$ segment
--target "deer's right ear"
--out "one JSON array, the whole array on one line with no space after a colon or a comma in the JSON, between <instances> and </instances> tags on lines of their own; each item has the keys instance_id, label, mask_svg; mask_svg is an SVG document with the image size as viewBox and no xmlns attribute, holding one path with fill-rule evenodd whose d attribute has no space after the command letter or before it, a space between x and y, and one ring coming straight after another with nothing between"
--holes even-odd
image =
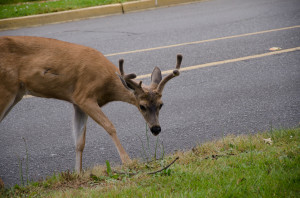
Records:
<instances>
[{"instance_id":1,"label":"deer's right ear","mask_svg":"<svg viewBox=\"0 0 300 198\"><path fill-rule=\"evenodd\" d=\"M155 67L151 75L151 80L152 84L154 84L158 85L162 79L162 77L161 70L157 67Z\"/></svg>"}]
</instances>

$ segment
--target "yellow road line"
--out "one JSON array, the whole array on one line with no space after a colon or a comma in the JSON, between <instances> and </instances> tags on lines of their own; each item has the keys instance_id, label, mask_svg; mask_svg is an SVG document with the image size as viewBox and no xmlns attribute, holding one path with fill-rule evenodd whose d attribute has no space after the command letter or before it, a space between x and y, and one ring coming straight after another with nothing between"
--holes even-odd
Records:
<instances>
[{"instance_id":1,"label":"yellow road line","mask_svg":"<svg viewBox=\"0 0 300 198\"><path fill-rule=\"evenodd\" d=\"M247 60L259 58L273 55L285 53L291 52L295 51L300 50L300 47L294 47L296 48L291 48L278 51L271 52L260 54L248 56L232 59L208 63L192 66L181 68L180 71L188 71L202 68L207 67L215 66L224 64L229 63L237 62ZM148 74L137 76L137 79L141 79L151 77L151 73L149 74ZM165 70L167 71L163 71L162 74L168 74L172 72L174 70Z\"/></svg>"},{"instance_id":2,"label":"yellow road line","mask_svg":"<svg viewBox=\"0 0 300 198\"><path fill-rule=\"evenodd\" d=\"M178 47L186 45L190 45L203 43L221 40L236 38L242 37L255 35L273 32L292 29L299 28L300 28L300 25L295 25L297 26L293 26L275 29L268 30L250 33L243 34L230 36L223 37L205 40L190 42L183 43L171 45L157 47L144 49L129 51L114 53L109 54L105 55L106 57L119 55L123 55L127 54L143 52L156 50L170 48L174 47Z\"/></svg>"},{"instance_id":3,"label":"yellow road line","mask_svg":"<svg viewBox=\"0 0 300 198\"><path fill-rule=\"evenodd\" d=\"M208 63L192 66L181 68L180 71L187 71L199 69L201 68L215 66L230 63L237 62L241 61L254 59L279 54L297 51L300 50L300 47L294 47L296 48L291 48L278 51L271 52L260 54L248 56L237 58L220 61L219 61ZM136 76L138 77L135 79L142 79L146 78L151 77L151 73L148 74ZM168 74L172 72L174 70L165 70L167 71L162 71L162 74ZM30 98L34 96L27 95L23 97L26 98Z\"/></svg>"}]
</instances>

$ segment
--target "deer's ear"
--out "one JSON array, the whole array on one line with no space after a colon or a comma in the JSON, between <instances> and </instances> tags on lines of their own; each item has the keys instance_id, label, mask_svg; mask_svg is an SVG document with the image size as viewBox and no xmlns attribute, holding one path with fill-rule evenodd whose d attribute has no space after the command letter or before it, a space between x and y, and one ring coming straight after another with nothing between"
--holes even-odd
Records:
<instances>
[{"instance_id":1,"label":"deer's ear","mask_svg":"<svg viewBox=\"0 0 300 198\"><path fill-rule=\"evenodd\" d=\"M131 90L131 88L129 88L129 87L121 75L119 75L116 71L116 74L119 78L126 89L127 88L129 90Z\"/></svg>"},{"instance_id":2,"label":"deer's ear","mask_svg":"<svg viewBox=\"0 0 300 198\"><path fill-rule=\"evenodd\" d=\"M157 67L155 67L151 75L151 80L152 84L156 84L158 85L162 79L162 77L161 70Z\"/></svg>"}]
</instances>

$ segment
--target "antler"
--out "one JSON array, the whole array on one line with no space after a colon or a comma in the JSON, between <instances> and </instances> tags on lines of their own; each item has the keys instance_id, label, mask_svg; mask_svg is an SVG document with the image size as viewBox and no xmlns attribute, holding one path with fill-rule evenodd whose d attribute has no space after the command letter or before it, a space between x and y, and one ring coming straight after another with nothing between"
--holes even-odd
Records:
<instances>
[{"instance_id":1,"label":"antler","mask_svg":"<svg viewBox=\"0 0 300 198\"><path fill-rule=\"evenodd\" d=\"M133 73L129 74L125 74L123 69L123 65L124 61L125 60L121 59L119 61L119 68L121 75L117 74L119 77L121 81L126 88L130 90L131 89L138 91L136 90L142 90L142 82L141 80L138 84L136 81L132 80L132 79L136 78L136 74Z\"/></svg>"},{"instance_id":2,"label":"antler","mask_svg":"<svg viewBox=\"0 0 300 198\"><path fill-rule=\"evenodd\" d=\"M173 72L164 78L159 84L157 90L159 93L163 93L162 92L166 83L173 78L177 76L179 76L180 72L179 71L181 65L182 59L183 58L181 54L178 54L177 57L177 61L176 68L177 69L173 70Z\"/></svg>"},{"instance_id":3,"label":"antler","mask_svg":"<svg viewBox=\"0 0 300 198\"><path fill-rule=\"evenodd\" d=\"M125 60L121 59L119 61L119 68L122 78L124 78L124 80L131 79L132 79L136 78L136 74L132 73L127 75L125 75L123 68L124 61Z\"/></svg>"}]
</instances>

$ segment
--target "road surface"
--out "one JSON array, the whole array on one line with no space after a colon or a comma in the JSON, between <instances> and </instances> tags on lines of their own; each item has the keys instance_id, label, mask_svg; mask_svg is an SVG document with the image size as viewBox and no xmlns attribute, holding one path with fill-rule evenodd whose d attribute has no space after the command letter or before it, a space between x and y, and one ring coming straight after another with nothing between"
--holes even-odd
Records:
<instances>
[{"instance_id":1,"label":"road surface","mask_svg":"<svg viewBox=\"0 0 300 198\"><path fill-rule=\"evenodd\" d=\"M126 72L134 72L147 84L149 79L142 76L151 73L155 65L166 71L175 67L177 53L183 54L182 72L180 76L170 81L165 88L163 98L164 106L160 114L162 132L159 136L159 143L163 142L165 153L191 148L206 141L222 137L225 134L244 134L267 130L271 128L299 126L300 113L300 0L212 0L208 1L125 14L96 18L87 20L0 32L0 35L24 35L48 37L93 47L105 54L116 66L120 58L125 59L124 67ZM8 186L20 182L20 160L26 158L25 138L28 151L29 180L36 180L54 173L74 168L75 149L72 134L72 105L62 101L34 97L23 99L0 124L0 176ZM146 143L144 120L135 107L116 101L104 107L104 111L115 125L121 142L132 158L142 158L142 144L140 138ZM106 159L115 165L120 163L119 156L108 134L91 119L88 120L87 137L82 166L86 168L99 164L104 164ZM283 49L276 54L270 54L270 47L279 47ZM150 146L152 150L155 146L156 137L151 136ZM23 173L25 178L26 160L23 160Z\"/></svg>"}]
</instances>

